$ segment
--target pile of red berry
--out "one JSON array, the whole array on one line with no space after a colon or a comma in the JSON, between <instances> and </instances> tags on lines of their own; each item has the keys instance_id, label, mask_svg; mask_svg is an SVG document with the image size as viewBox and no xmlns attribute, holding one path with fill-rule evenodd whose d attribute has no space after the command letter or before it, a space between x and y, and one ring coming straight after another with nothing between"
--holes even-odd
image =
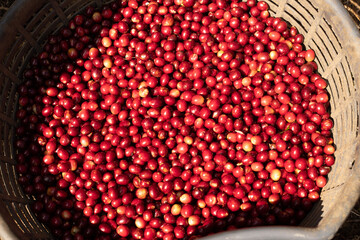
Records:
<instances>
[{"instance_id":1,"label":"pile of red berry","mask_svg":"<svg viewBox=\"0 0 360 240\"><path fill-rule=\"evenodd\" d=\"M19 181L26 193L35 196L33 210L39 220L47 225L56 239L190 239L216 232L248 226L283 224L298 224L319 198L320 191L327 182L326 177L334 163L334 147L331 132L333 124L328 111L329 99L326 89L327 83L318 75L314 51L303 49L303 36L293 27L289 28L284 20L270 16L266 2L213 0L120 0L104 7L99 12L89 6L82 15L76 16L56 34L50 36L42 52L30 61L30 65L24 74L24 82L19 88L19 109L17 114L20 124L16 131L18 137L16 141Z\"/></svg>"}]
</instances>

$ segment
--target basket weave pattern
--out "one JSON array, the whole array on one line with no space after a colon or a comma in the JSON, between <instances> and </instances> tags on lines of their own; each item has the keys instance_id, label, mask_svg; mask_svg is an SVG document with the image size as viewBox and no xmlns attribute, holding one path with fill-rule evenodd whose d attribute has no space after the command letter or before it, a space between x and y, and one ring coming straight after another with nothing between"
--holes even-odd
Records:
<instances>
[{"instance_id":1,"label":"basket weave pattern","mask_svg":"<svg viewBox=\"0 0 360 240\"><path fill-rule=\"evenodd\" d=\"M360 101L360 69L358 65L360 58L360 52L355 49L360 46L359 35L356 35L355 26L351 27L342 20L346 10L329 6L336 1L326 0L287 0L267 0L270 6L272 16L282 17L299 30L305 37L305 47L314 49L317 54L318 71L329 83L328 90L330 94L331 114L335 124L333 132L336 146L336 162L329 176L329 182L321 192L321 202L316 205L311 213L303 222L301 227L293 227L294 231L306 231L311 228L318 232L323 232L327 230L327 237L331 237L340 226L356 201L360 191L360 170L358 155L359 151ZM16 162L15 151L13 145L16 122L15 114L17 109L17 87L22 79L22 74L30 58L40 51L47 36L57 30L77 13L89 5L101 6L101 0L84 1L68 0L18 0L0 24L0 91L0 203L4 206L0 208L0 238L7 239L51 239L50 235L44 226L39 223L31 212L30 205L32 199L24 194L19 186L14 168ZM341 209L337 205L337 212L333 207L340 203ZM241 237L243 229L236 234ZM334 5L340 7L339 2Z\"/></svg>"}]
</instances>

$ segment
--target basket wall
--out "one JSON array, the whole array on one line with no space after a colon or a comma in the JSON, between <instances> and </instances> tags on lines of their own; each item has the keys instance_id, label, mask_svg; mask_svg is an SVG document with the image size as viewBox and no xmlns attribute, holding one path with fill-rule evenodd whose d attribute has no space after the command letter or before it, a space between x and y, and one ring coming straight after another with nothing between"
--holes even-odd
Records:
<instances>
[{"instance_id":1,"label":"basket wall","mask_svg":"<svg viewBox=\"0 0 360 240\"><path fill-rule=\"evenodd\" d=\"M223 237L227 239L239 239L245 237L249 239L274 239L331 238L346 218L357 199L360 192L360 143L359 139L360 113L360 69L358 65L360 61L360 38L355 25L339 1L331 0L279 0L266 0L270 6L272 16L282 17L297 28L305 37L305 46L315 50L320 73L329 83L328 90L330 94L331 114L335 124L333 132L336 146L336 162L329 176L329 182L321 192L321 200L314 208L308 217L302 222L301 227L263 227L240 230L218 234L206 239L213 239ZM15 115L18 97L16 91L19 84L22 80L22 74L30 57L39 52L48 35L58 29L78 12L90 5L101 6L101 0L84 1L68 0L17 0L0 23L0 178L0 204L4 207L0 208L0 239L52 239L45 227L36 220L30 209L31 198L24 195L18 183L14 167L15 161L15 153L13 145L16 122Z\"/></svg>"}]
</instances>

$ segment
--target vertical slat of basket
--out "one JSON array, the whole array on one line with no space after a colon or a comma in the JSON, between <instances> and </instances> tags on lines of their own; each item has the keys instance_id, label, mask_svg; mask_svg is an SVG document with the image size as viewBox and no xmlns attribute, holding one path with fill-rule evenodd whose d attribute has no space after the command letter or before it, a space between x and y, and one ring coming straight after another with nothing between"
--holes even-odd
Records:
<instances>
[{"instance_id":1,"label":"vertical slat of basket","mask_svg":"<svg viewBox=\"0 0 360 240\"><path fill-rule=\"evenodd\" d=\"M44 0L17 0L4 18L0 28L0 36L2 40L0 48L0 87L3 86L4 91L0 91L0 119L1 123L0 140L0 153L5 155L0 157L0 176L3 176L3 184L0 184L0 203L4 203L6 207L0 210L0 235L5 239L16 239L16 235L19 239L50 239L51 237L42 224L39 224L34 215L31 213L29 205L29 198L23 194L17 182L14 167L15 162L12 145L14 127L16 123L15 115L17 98L15 94L16 87L21 81L23 72L26 67L29 60L36 52L40 52L43 44L48 35L59 29L63 24L67 24L69 19L89 5L101 6L104 2L100 0L87 1L67 0L52 0L48 1ZM6 102L8 107L1 104Z\"/></svg>"},{"instance_id":2,"label":"vertical slat of basket","mask_svg":"<svg viewBox=\"0 0 360 240\"><path fill-rule=\"evenodd\" d=\"M360 141L357 137L357 130L352 121L351 116L355 115L359 115L359 109L355 107L360 98L358 93L354 93L355 89L359 89L359 83L355 84L351 72L359 71L354 66L350 66L348 58L354 58L352 61L356 60L356 54L351 54L354 46L345 39L349 36L338 34L342 32L338 30L336 35L333 28L336 26L336 22L332 17L336 14L328 8L326 2L302 1L289 0L283 9L283 14L277 13L277 15L281 16L288 20L291 24L297 26L300 32L305 35L305 46L315 49L317 53L317 61L319 65L319 73L330 82L328 89L331 94L331 113L335 121L334 135L335 143L339 145L336 154L337 161L332 171L329 176L329 181L327 185L323 190L321 196L321 200L303 222L303 226L314 226L326 227L330 230L329 225L325 225L331 223L336 229L332 228L335 232L340 225L339 221L343 216L339 216L332 218L333 222L328 221L329 217L323 216L336 215L333 209L333 204L339 201L339 195L348 184L349 178L354 173L353 169L349 168L350 164L356 156L356 145L349 143ZM357 201L354 197L348 201ZM358 192L359 185L354 185ZM350 212L345 210L337 212Z\"/></svg>"},{"instance_id":3,"label":"vertical slat of basket","mask_svg":"<svg viewBox=\"0 0 360 240\"><path fill-rule=\"evenodd\" d=\"M29 31L24 27L28 17L33 17L37 15L37 10L46 1L17 1L15 7L17 10L9 13L6 20L7 25L2 25L2 43L0 49L5 51L0 51L3 55L1 57L0 70L2 73L2 83L8 90L2 92L1 99L3 100L1 110L2 128L1 141L3 148L1 152L2 158L0 159L1 163L0 167L2 179L5 183L0 189L1 195L0 194L1 201L4 206L0 211L1 215L1 236L5 239L15 239L15 235L20 239L49 239L50 235L41 224L39 224L31 212L29 206L30 199L23 194L17 182L16 175L14 169L14 154L9 151L13 150L11 141L13 137L13 127L9 127L15 124L16 98L16 87L19 83L21 79L21 75L30 56L35 51L28 51L34 48L36 52L40 51L40 46ZM48 24L52 24L49 20Z\"/></svg>"},{"instance_id":4,"label":"vertical slat of basket","mask_svg":"<svg viewBox=\"0 0 360 240\"><path fill-rule=\"evenodd\" d=\"M355 25L347 18L349 26L352 24L353 28L345 28L339 24L347 13L344 8L340 7L337 9L340 14L335 14L329 10L329 0L324 0L324 17L320 23L321 28L326 34L329 39L328 48L335 47L338 42L342 49L333 57L333 61L329 65L324 71L324 76L328 77L332 76L337 89L339 93L339 98L334 105L332 115L342 127L335 125L334 132L334 140L338 148L335 156L337 160L333 169L329 176L329 183L323 190L322 198L326 207L326 210L323 215L319 227L328 230L336 231L344 220L359 196L360 188L360 161L359 157L360 145L359 131L360 99L360 70L358 64L360 60L360 55L358 49L360 45L360 37ZM326 226L334 226L333 229L326 229ZM335 39L332 35L336 35Z\"/></svg>"},{"instance_id":5,"label":"vertical slat of basket","mask_svg":"<svg viewBox=\"0 0 360 240\"><path fill-rule=\"evenodd\" d=\"M1 158L0 173L5 184L0 186L0 193L1 203L4 207L0 208L1 220L1 235L5 239L14 239L17 237L20 239L49 239L50 235L46 231L33 217L29 207L30 199L23 194L21 189L17 182L17 178L14 169L15 157L12 146L14 127L16 123L15 116L17 97L16 90L21 78L20 73L21 68L25 63L26 59L25 55L30 54L29 49L32 48L39 50L39 46L29 33L22 27L21 23L27 17L31 16L30 9L36 10L36 7L41 5L42 1L33 1L31 8L26 2L17 2L18 6L18 12L9 12L8 19L4 19L8 25L2 25L1 30L1 42L0 46L1 60L0 64L1 78L2 83L5 89L1 93L2 100L0 109L2 122L1 124L2 130L0 137L1 145L4 147L1 151Z\"/></svg>"}]
</instances>

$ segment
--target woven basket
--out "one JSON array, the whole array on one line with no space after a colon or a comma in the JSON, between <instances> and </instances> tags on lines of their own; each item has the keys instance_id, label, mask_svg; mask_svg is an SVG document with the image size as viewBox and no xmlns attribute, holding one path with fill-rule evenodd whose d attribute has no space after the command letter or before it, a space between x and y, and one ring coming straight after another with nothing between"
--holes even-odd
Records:
<instances>
[{"instance_id":1,"label":"woven basket","mask_svg":"<svg viewBox=\"0 0 360 240\"><path fill-rule=\"evenodd\" d=\"M321 193L321 200L313 209L299 227L261 227L244 229L212 235L204 239L329 239L333 236L344 221L358 198L360 191L360 154L359 128L360 124L360 50L360 37L355 25L339 1L333 0L267 0L270 6L272 16L282 17L297 28L305 37L305 47L315 49L320 73L329 83L328 90L331 96L331 115L334 120L335 126L333 131L336 148L336 162L330 174L328 183ZM0 182L0 239L6 240L17 239L53 239L45 227L36 220L30 209L31 198L25 195L18 184L14 167L15 157L13 144L16 122L15 113L18 106L16 89L22 78L22 74L30 57L39 52L47 36L57 30L77 13L89 5L101 6L102 0L17 0L4 17L0 23Z\"/></svg>"}]
</instances>

